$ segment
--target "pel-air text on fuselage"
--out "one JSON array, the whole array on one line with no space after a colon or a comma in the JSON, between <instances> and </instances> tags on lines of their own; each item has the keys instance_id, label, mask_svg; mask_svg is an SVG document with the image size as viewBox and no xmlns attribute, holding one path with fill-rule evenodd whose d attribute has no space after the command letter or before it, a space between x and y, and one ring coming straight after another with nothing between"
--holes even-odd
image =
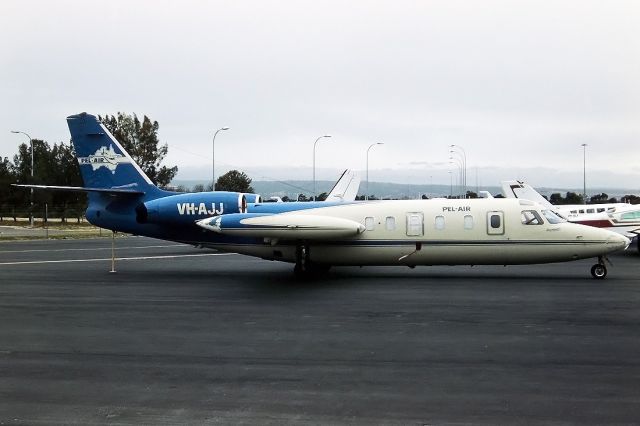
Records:
<instances>
[{"instance_id":1,"label":"pel-air text on fuselage","mask_svg":"<svg viewBox=\"0 0 640 426\"><path fill-rule=\"evenodd\" d=\"M330 202L311 202L263 203L257 195L228 192L177 193L158 189L148 178L121 145L93 115L83 113L66 118L84 181L84 187L32 186L37 188L84 191L88 193L89 202L85 217L94 225L108 229L295 264L294 270L297 274L306 275L325 270L334 265L399 265L413 267L421 265L501 265L561 262L594 257L598 262L590 269L594 278L604 278L607 273L605 262L606 254L628 247L629 239L610 231L569 223L549 209L528 200L510 199L452 200L448 199L414 200L353 201L354 188L343 191L348 197L333 194Z\"/></svg>"}]
</instances>

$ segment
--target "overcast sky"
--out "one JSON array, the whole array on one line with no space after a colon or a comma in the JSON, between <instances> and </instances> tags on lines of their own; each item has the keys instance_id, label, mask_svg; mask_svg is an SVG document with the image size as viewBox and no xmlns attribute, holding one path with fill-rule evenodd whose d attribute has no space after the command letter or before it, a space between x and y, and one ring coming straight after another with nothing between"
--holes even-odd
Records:
<instances>
[{"instance_id":1,"label":"overcast sky","mask_svg":"<svg viewBox=\"0 0 640 426\"><path fill-rule=\"evenodd\" d=\"M385 143L370 150L369 171L371 181L450 183L448 170L458 170L449 163L449 144L457 144L466 150L469 184L475 185L476 167L480 184L497 185L500 179L522 178L537 186L582 187L582 144L586 142L587 186L616 186L640 190L640 1L280 1L46 1L4 0L0 22L0 155L12 157L25 136L8 133L14 128L50 142L69 141L65 117L83 111L95 114L136 113L160 122L160 140L169 144L168 165L178 165L180 179L211 179L211 136L220 126L232 127L216 137L216 175L233 168L249 171L252 178L311 178L313 143L318 136L328 133L334 138L319 142L316 154L318 179L334 179L339 168L365 169L367 147L376 141Z\"/></svg>"}]
</instances>

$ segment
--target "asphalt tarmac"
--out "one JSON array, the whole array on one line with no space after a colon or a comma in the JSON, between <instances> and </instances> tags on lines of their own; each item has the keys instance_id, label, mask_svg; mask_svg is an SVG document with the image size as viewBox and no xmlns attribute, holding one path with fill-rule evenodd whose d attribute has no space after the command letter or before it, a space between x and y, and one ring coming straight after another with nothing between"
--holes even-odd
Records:
<instances>
[{"instance_id":1,"label":"asphalt tarmac","mask_svg":"<svg viewBox=\"0 0 640 426\"><path fill-rule=\"evenodd\" d=\"M640 415L640 256L635 248L613 255L608 277L602 281L590 278L591 260L535 266L334 268L326 277L303 283L294 280L291 265L207 251L150 239L131 237L117 239L117 273L110 273L110 239L0 242L0 424L492 424L637 424Z\"/></svg>"}]
</instances>

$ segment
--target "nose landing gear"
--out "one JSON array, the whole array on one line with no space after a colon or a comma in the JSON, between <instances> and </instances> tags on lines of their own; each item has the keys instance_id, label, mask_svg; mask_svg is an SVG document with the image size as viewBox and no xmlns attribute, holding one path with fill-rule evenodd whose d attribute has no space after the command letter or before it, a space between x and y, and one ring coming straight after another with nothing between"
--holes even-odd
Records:
<instances>
[{"instance_id":1,"label":"nose landing gear","mask_svg":"<svg viewBox=\"0 0 640 426\"><path fill-rule=\"evenodd\" d=\"M599 256L598 259L598 263L592 266L591 269L591 274L593 278L598 279L603 279L606 277L607 273L607 269L605 264L605 260L609 260L603 256Z\"/></svg>"}]
</instances>

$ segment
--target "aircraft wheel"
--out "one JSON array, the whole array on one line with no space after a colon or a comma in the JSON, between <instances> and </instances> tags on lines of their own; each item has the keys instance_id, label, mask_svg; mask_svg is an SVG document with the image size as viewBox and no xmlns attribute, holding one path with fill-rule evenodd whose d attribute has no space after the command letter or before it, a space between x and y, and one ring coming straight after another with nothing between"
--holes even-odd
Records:
<instances>
[{"instance_id":1,"label":"aircraft wheel","mask_svg":"<svg viewBox=\"0 0 640 426\"><path fill-rule=\"evenodd\" d=\"M307 272L304 267L300 263L296 263L294 267L294 275L298 278L303 278L307 276Z\"/></svg>"},{"instance_id":2,"label":"aircraft wheel","mask_svg":"<svg viewBox=\"0 0 640 426\"><path fill-rule=\"evenodd\" d=\"M330 270L331 266L331 265L324 264L310 263L308 268L311 273L320 274L326 273Z\"/></svg>"},{"instance_id":3,"label":"aircraft wheel","mask_svg":"<svg viewBox=\"0 0 640 426\"><path fill-rule=\"evenodd\" d=\"M327 273L330 269L332 265L318 264L308 262L303 263L296 263L294 267L294 273L297 278L309 278L313 277Z\"/></svg>"},{"instance_id":4,"label":"aircraft wheel","mask_svg":"<svg viewBox=\"0 0 640 426\"><path fill-rule=\"evenodd\" d=\"M605 278L607 274L607 270L604 264L596 264L592 266L591 270L591 274L593 278L598 279L603 279Z\"/></svg>"}]
</instances>

